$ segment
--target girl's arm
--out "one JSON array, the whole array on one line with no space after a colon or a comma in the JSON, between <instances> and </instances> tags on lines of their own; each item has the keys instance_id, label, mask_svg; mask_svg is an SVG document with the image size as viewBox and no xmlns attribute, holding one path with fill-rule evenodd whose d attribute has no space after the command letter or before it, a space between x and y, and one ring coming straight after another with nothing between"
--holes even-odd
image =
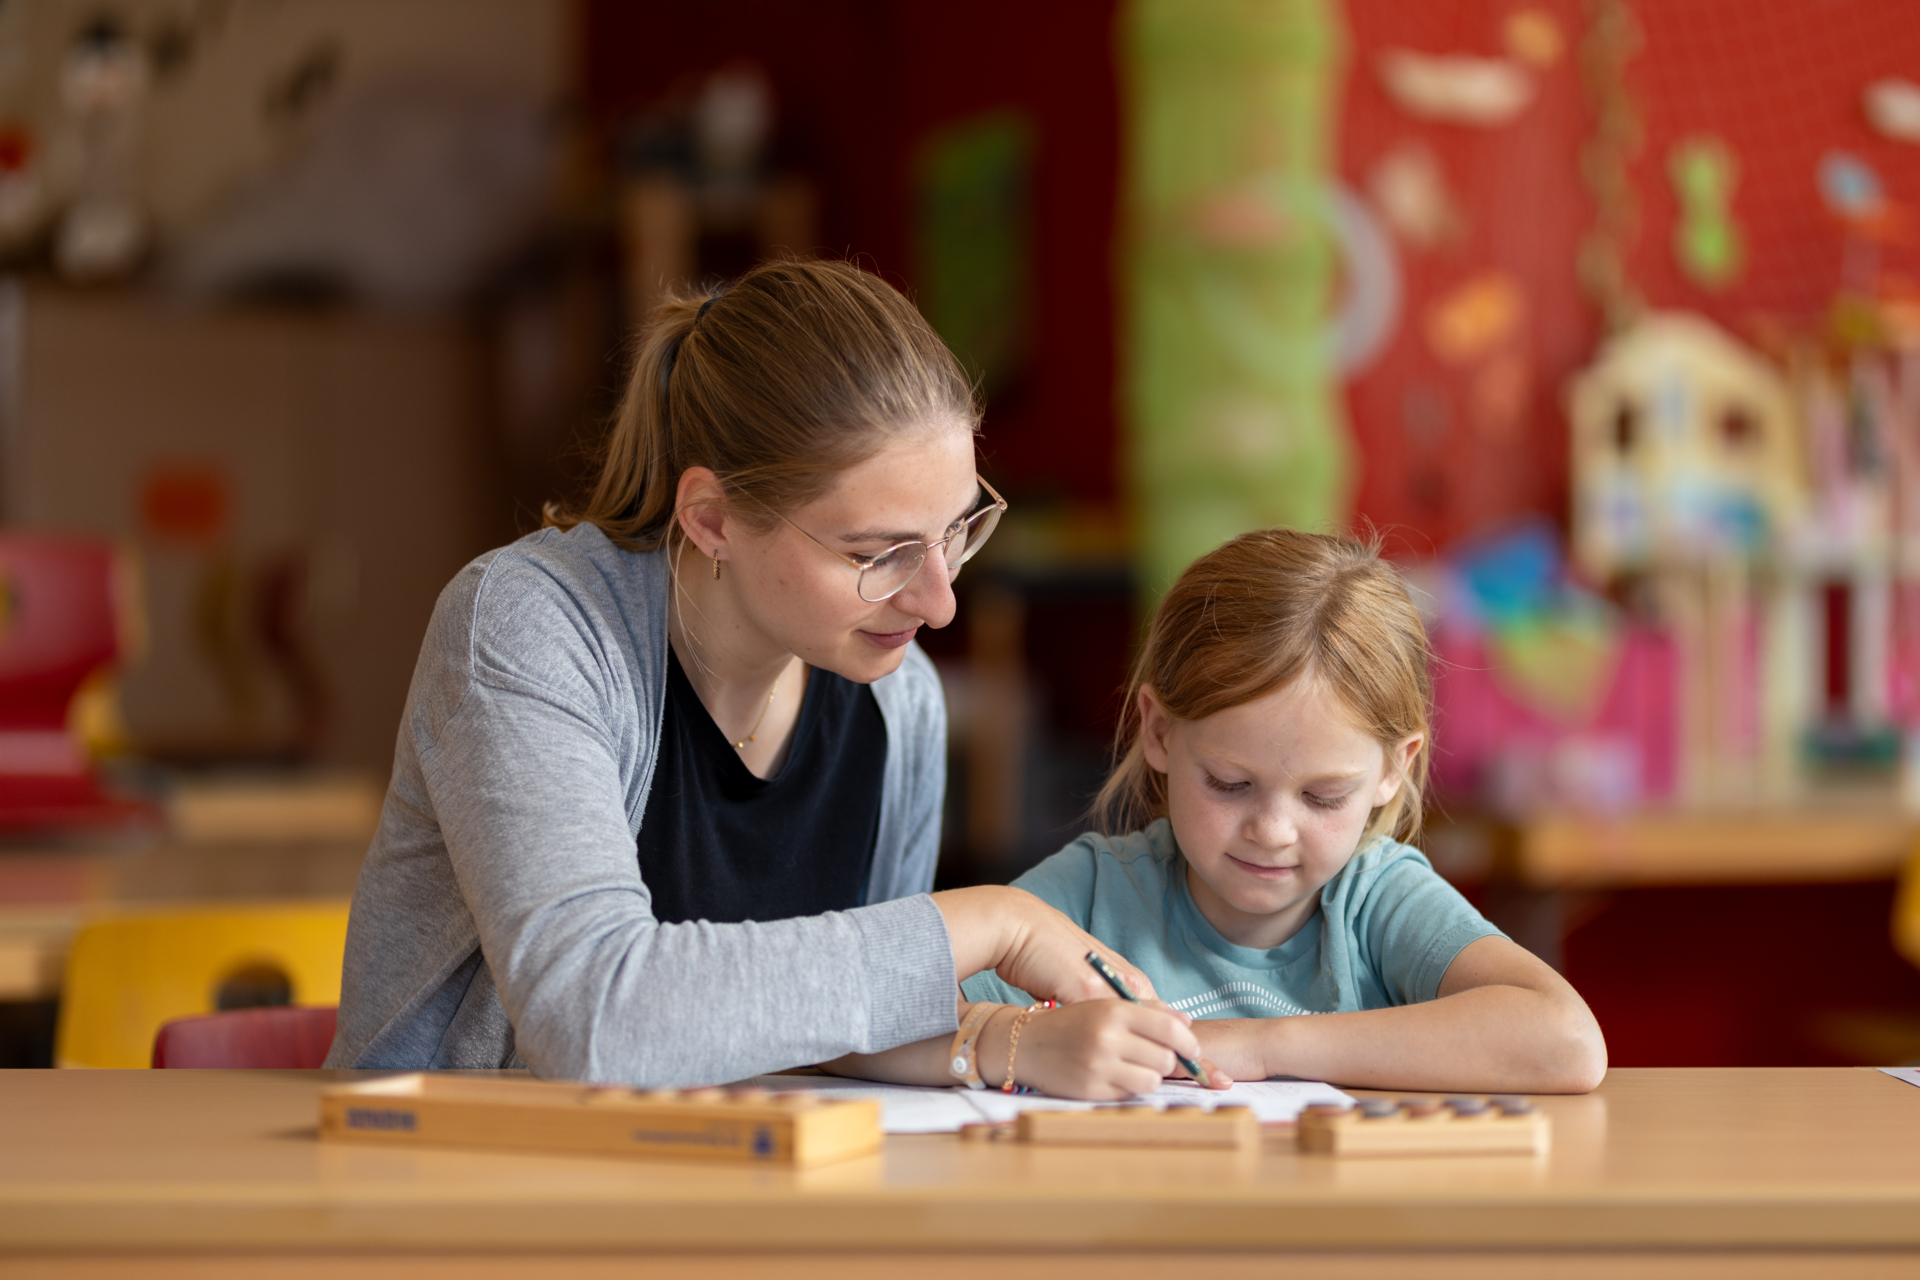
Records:
<instances>
[{"instance_id":1,"label":"girl's arm","mask_svg":"<svg viewBox=\"0 0 1920 1280\"><path fill-rule=\"evenodd\" d=\"M1178 1068L1173 1051L1195 1056L1200 1050L1184 1016L1158 1005L1133 1005L1109 998L1086 1001L1034 1013L1023 1027L1014 1066L1017 1082L1056 1096L1114 1101L1150 1092ZM823 1066L836 1074L907 1084L941 1086L956 1083L947 1066L952 1037L936 1037L877 1054L848 1055ZM997 1088L1005 1079L1016 1006L1002 1005L990 1017L975 1044L975 1059L984 1083ZM958 1014L963 1021L970 1006L962 1002Z\"/></svg>"},{"instance_id":2,"label":"girl's arm","mask_svg":"<svg viewBox=\"0 0 1920 1280\"><path fill-rule=\"evenodd\" d=\"M1606 1071L1606 1049L1599 1025L1579 995L1557 972L1507 938L1487 935L1464 947L1448 968L1433 1001L1369 1011L1274 1018L1204 1020L1192 1027L1210 1056L1238 1080L1284 1075L1362 1087L1446 1092L1585 1093L1598 1085Z\"/></svg>"}]
</instances>

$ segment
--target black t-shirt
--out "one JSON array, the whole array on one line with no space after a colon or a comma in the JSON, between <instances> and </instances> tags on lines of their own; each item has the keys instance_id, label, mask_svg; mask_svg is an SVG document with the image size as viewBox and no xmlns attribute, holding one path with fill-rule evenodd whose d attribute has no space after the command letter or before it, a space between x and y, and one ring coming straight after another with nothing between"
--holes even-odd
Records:
<instances>
[{"instance_id":1,"label":"black t-shirt","mask_svg":"<svg viewBox=\"0 0 1920 1280\"><path fill-rule=\"evenodd\" d=\"M876 843L887 743L885 722L870 688L821 669L811 669L788 758L773 778L755 777L708 713L670 649L666 703L656 763L636 845L641 874L651 892L654 916L662 922L776 920L862 906Z\"/></svg>"}]
</instances>

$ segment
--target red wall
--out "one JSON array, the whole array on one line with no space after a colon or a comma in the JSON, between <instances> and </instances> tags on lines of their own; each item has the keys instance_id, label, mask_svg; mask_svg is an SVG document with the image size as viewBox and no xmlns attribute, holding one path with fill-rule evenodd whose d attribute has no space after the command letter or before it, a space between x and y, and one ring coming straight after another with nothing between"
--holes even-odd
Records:
<instances>
[{"instance_id":1,"label":"red wall","mask_svg":"<svg viewBox=\"0 0 1920 1280\"><path fill-rule=\"evenodd\" d=\"M1427 253L1401 249L1407 288L1402 323L1385 354L1348 387L1353 424L1363 460L1357 510L1420 551L1525 511L1564 512L1566 487L1565 423L1560 404L1564 379L1587 360L1600 333L1599 316L1574 277L1576 253L1594 212L1578 159L1595 126L1578 67L1585 8L1575 0L1537 0L1529 6L1458 0L1348 0L1351 58L1341 122L1341 168L1358 190L1378 157L1405 141L1419 141L1437 153L1466 215L1468 234L1455 245ZM1629 167L1641 225L1628 259L1631 278L1653 307L1698 310L1749 338L1764 316L1805 320L1823 311L1841 281L1842 230L1821 204L1814 173L1828 149L1851 151L1877 169L1895 202L1920 199L1920 146L1886 140L1869 129L1859 102L1864 85L1889 74L1920 75L1920 22L1898 0L1835 0L1766 4L1742 0L1643 0L1635 6L1644 42L1628 65L1626 87L1644 125L1644 143ZM1505 15L1526 6L1549 13L1570 42L1566 55L1540 75L1538 98L1505 127L1485 129L1415 120L1391 102L1378 80L1377 55L1385 47L1500 57ZM1527 426L1508 434L1478 427L1469 408L1471 371L1444 365L1426 345L1420 321L1435 300L1460 282L1489 268L1509 272L1524 288L1528 320L1516 344L1531 372ZM1680 273L1671 247L1679 208L1666 168L1673 144L1693 134L1715 134L1733 150L1740 168L1731 208L1746 241L1746 273L1723 291L1703 289ZM1408 431L1405 398L1415 386L1436 390L1453 410L1445 432ZM1882 265L1895 274L1914 274L1914 246L1889 246Z\"/></svg>"}]
</instances>

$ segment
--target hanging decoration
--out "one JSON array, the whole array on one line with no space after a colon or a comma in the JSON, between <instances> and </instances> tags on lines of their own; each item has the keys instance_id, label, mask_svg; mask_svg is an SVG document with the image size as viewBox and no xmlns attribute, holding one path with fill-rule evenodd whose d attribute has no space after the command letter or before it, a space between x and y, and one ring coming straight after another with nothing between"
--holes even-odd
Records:
<instances>
[{"instance_id":1,"label":"hanging decoration","mask_svg":"<svg viewBox=\"0 0 1920 1280\"><path fill-rule=\"evenodd\" d=\"M1565 40L1558 23L1550 13L1542 9L1521 9L1508 14L1503 25L1504 43L1510 55L1522 62L1543 69L1556 64L1564 52Z\"/></svg>"},{"instance_id":2,"label":"hanging decoration","mask_svg":"<svg viewBox=\"0 0 1920 1280\"><path fill-rule=\"evenodd\" d=\"M1744 266L1744 236L1732 216L1731 203L1739 167L1731 150L1721 139L1701 135L1676 144L1670 152L1668 169L1681 210L1674 234L1674 253L1681 270L1693 283L1710 290L1722 290L1739 278Z\"/></svg>"},{"instance_id":3,"label":"hanging decoration","mask_svg":"<svg viewBox=\"0 0 1920 1280\"><path fill-rule=\"evenodd\" d=\"M1519 283L1509 273L1497 269L1482 272L1459 285L1436 301L1425 316L1425 334L1432 351L1446 364L1464 364L1483 358L1515 333L1526 311L1525 296Z\"/></svg>"},{"instance_id":4,"label":"hanging decoration","mask_svg":"<svg viewBox=\"0 0 1920 1280\"><path fill-rule=\"evenodd\" d=\"M1904 78L1890 77L1870 83L1862 93L1863 110L1871 126L1882 135L1894 140L1920 144L1920 84Z\"/></svg>"},{"instance_id":5,"label":"hanging decoration","mask_svg":"<svg viewBox=\"0 0 1920 1280\"><path fill-rule=\"evenodd\" d=\"M1423 143L1409 142L1395 147L1374 164L1368 176L1368 190L1390 227L1407 245L1426 250L1463 238L1466 228L1464 217L1449 189L1438 156Z\"/></svg>"},{"instance_id":6,"label":"hanging decoration","mask_svg":"<svg viewBox=\"0 0 1920 1280\"><path fill-rule=\"evenodd\" d=\"M1493 127L1509 123L1532 101L1536 87L1526 69L1509 60L1459 55L1437 55L1391 48L1380 53L1375 64L1383 86L1399 107L1419 119L1481 127Z\"/></svg>"},{"instance_id":7,"label":"hanging decoration","mask_svg":"<svg viewBox=\"0 0 1920 1280\"><path fill-rule=\"evenodd\" d=\"M1638 212L1628 166L1642 143L1642 122L1626 86L1626 67L1643 43L1643 32L1626 0L1587 0L1588 28L1579 52L1583 83L1595 115L1594 133L1581 151L1581 171L1595 198L1596 218L1580 249L1576 270L1582 287L1601 310L1609 331L1623 330L1645 309L1644 301L1627 275L1625 260L1638 231Z\"/></svg>"}]
</instances>

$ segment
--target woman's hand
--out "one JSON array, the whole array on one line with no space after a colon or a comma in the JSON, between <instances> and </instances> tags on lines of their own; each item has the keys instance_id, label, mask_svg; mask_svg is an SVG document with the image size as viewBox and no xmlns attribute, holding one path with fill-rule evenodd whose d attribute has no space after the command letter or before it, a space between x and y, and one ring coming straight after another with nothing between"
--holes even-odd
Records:
<instances>
[{"instance_id":1,"label":"woman's hand","mask_svg":"<svg viewBox=\"0 0 1920 1280\"><path fill-rule=\"evenodd\" d=\"M1112 998L1082 1002L1032 1014L1023 1028L1013 1063L1016 1082L1055 1096L1100 1101L1118 1100L1153 1092L1166 1076L1179 1071L1174 1052L1198 1057L1199 1045L1183 1016L1162 1005L1134 1005ZM982 1035L979 1049L983 1080L992 1086L1004 1082L1008 1058L1007 1048L1015 1012L1009 1005L1006 1012L996 1014Z\"/></svg>"},{"instance_id":2,"label":"woman's hand","mask_svg":"<svg viewBox=\"0 0 1920 1280\"><path fill-rule=\"evenodd\" d=\"M1154 999L1153 987L1143 973L1033 894L1008 886L982 886L939 892L931 896L945 918L957 974L961 980L988 969L996 969L1001 979L1039 998L1058 1000L1064 1004L1113 998L1113 991L1084 958L1089 950L1101 952L1142 1000Z\"/></svg>"}]
</instances>

